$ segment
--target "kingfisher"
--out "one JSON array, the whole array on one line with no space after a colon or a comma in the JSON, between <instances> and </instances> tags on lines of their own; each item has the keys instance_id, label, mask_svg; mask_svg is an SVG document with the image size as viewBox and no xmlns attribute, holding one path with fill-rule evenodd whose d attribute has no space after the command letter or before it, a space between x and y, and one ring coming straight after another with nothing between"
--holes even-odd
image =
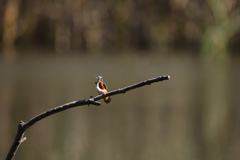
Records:
<instances>
[{"instance_id":1,"label":"kingfisher","mask_svg":"<svg viewBox=\"0 0 240 160\"><path fill-rule=\"evenodd\" d=\"M98 76L97 77L96 76L97 82L95 82L97 90L99 93L100 94L106 95L108 93L107 88L108 90L106 83L103 82L103 77L102 76ZM110 103L111 101L111 97L105 97L102 99L106 102L104 103Z\"/></svg>"}]
</instances>

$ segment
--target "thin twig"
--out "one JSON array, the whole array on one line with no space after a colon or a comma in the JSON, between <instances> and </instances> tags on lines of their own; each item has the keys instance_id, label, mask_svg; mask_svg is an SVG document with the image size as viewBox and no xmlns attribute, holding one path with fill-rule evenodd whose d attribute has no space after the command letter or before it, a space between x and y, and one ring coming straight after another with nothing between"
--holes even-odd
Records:
<instances>
[{"instance_id":1,"label":"thin twig","mask_svg":"<svg viewBox=\"0 0 240 160\"><path fill-rule=\"evenodd\" d=\"M114 90L110 92L109 92L105 95L99 95L95 97L94 96L94 101L96 101L103 98L108 96L112 96L118 94L124 93L131 90L147 85L151 85L152 83L162 81L171 79L170 78L170 76L161 76L154 78L150 79L134 84L120 89Z\"/></svg>"},{"instance_id":2,"label":"thin twig","mask_svg":"<svg viewBox=\"0 0 240 160\"><path fill-rule=\"evenodd\" d=\"M13 143L10 149L6 158L6 160L13 160L14 157L18 149L22 142L26 141L26 137L24 137L24 134L26 130L39 121L47 117L62 111L75 107L85 105L90 105L90 104L98 106L102 104L101 103L96 101L108 96L112 96L123 93L127 92L127 91L135 89L143 86L152 84L152 83L170 79L170 76L160 76L158 77L134 84L126 87L109 92L105 95L98 95L94 97L91 97L86 99L75 101L59 106L46 111L38 115L27 122L26 123L22 121L20 123L18 126L18 130Z\"/></svg>"}]
</instances>

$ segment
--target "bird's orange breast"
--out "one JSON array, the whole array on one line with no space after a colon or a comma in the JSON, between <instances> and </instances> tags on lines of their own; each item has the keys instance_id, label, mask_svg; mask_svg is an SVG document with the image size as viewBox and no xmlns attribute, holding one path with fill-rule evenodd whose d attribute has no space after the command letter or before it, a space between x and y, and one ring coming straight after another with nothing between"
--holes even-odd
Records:
<instances>
[{"instance_id":1,"label":"bird's orange breast","mask_svg":"<svg viewBox=\"0 0 240 160\"><path fill-rule=\"evenodd\" d=\"M108 92L103 82L100 82L99 84L99 88L100 88L105 91L105 94Z\"/></svg>"},{"instance_id":2,"label":"bird's orange breast","mask_svg":"<svg viewBox=\"0 0 240 160\"><path fill-rule=\"evenodd\" d=\"M108 93L105 83L104 85L104 82L99 82L99 86L98 86L102 91L103 89L102 94L105 95ZM106 103L110 103L111 101L111 97L104 97L103 99Z\"/></svg>"}]
</instances>

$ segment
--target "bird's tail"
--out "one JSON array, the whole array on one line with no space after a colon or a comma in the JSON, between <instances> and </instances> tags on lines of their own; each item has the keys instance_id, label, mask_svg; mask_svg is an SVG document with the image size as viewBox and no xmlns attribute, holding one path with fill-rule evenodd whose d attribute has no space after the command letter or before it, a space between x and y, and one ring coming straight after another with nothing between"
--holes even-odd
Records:
<instances>
[{"instance_id":1,"label":"bird's tail","mask_svg":"<svg viewBox=\"0 0 240 160\"><path fill-rule=\"evenodd\" d=\"M112 99L111 97L105 97L102 99L106 102L104 103L110 103Z\"/></svg>"}]
</instances>

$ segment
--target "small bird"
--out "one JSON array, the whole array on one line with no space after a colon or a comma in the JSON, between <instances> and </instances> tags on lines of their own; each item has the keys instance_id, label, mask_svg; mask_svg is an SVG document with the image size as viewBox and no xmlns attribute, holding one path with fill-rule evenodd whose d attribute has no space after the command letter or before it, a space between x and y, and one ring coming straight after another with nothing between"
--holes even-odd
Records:
<instances>
[{"instance_id":1,"label":"small bird","mask_svg":"<svg viewBox=\"0 0 240 160\"><path fill-rule=\"evenodd\" d=\"M102 76L98 76L97 78L96 76L97 82L95 82L97 90L99 93L100 94L106 95L108 93L107 88L108 90L107 86L103 81L103 77ZM110 103L111 101L111 97L105 97L103 98L105 102L106 103Z\"/></svg>"}]
</instances>

